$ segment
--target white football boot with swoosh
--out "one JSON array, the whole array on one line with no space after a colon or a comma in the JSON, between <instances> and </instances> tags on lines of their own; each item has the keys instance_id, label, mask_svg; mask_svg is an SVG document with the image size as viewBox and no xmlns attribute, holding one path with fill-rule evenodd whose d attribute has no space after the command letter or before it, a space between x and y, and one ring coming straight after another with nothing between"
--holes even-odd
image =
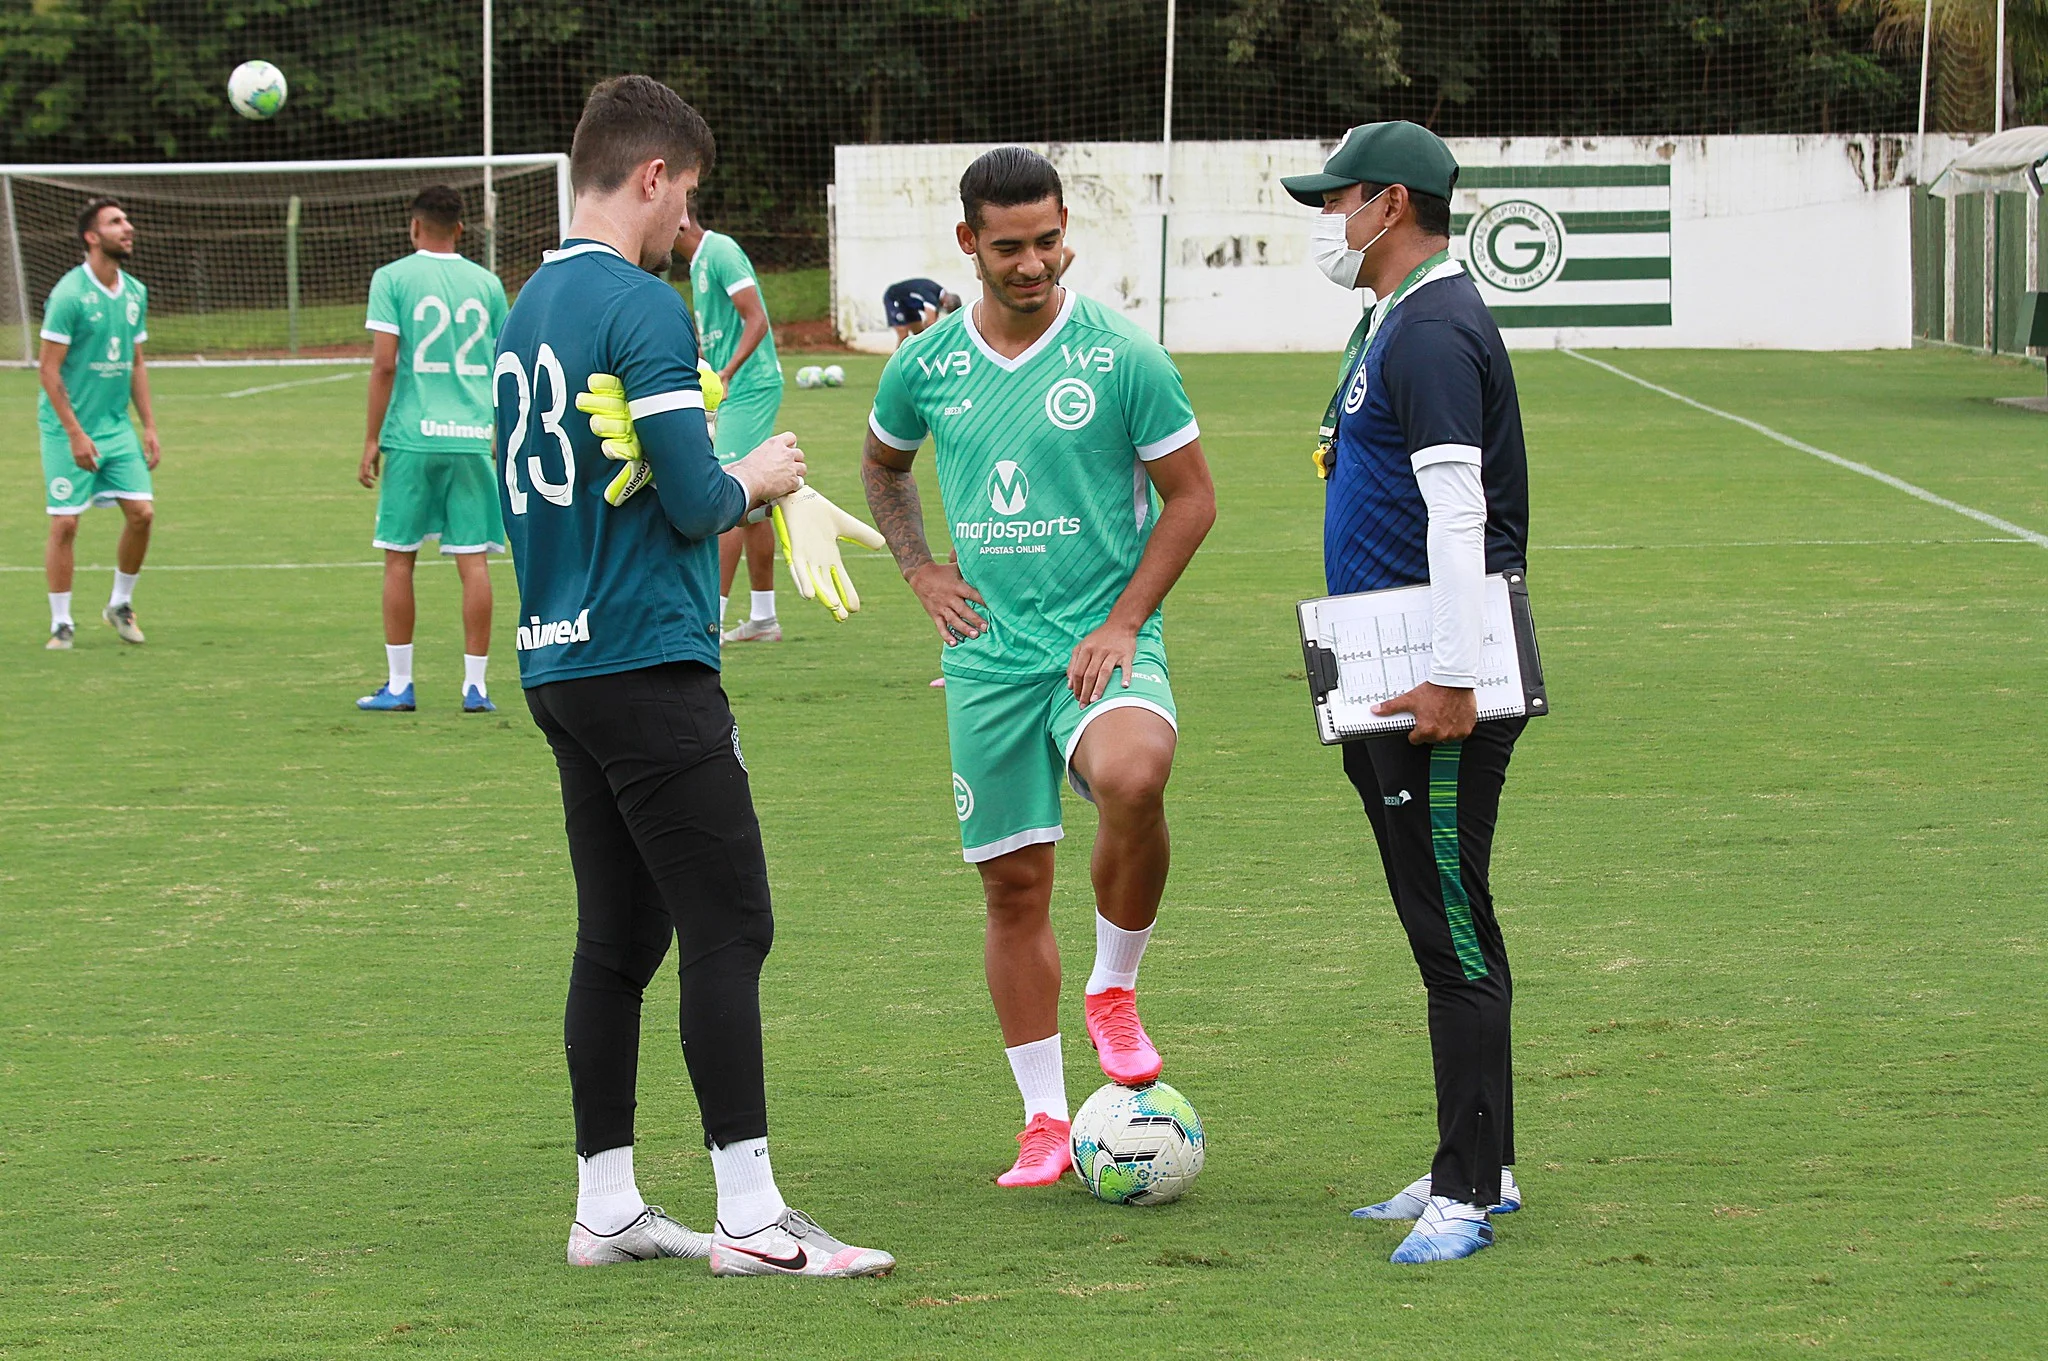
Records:
<instances>
[{"instance_id":1,"label":"white football boot with swoosh","mask_svg":"<svg viewBox=\"0 0 2048 1361\"><path fill-rule=\"evenodd\" d=\"M744 1237L731 1235L721 1223L715 1229L710 1250L710 1271L718 1276L775 1276L848 1277L888 1275L896 1265L893 1256L881 1250L850 1246L833 1237L800 1211L788 1208L779 1219Z\"/></svg>"}]
</instances>

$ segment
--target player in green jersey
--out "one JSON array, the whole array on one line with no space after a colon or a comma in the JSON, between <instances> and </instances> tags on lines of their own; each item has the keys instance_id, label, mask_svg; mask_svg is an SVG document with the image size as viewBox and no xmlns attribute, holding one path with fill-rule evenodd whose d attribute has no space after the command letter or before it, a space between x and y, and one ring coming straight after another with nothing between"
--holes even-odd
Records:
<instances>
[{"instance_id":1,"label":"player in green jersey","mask_svg":"<svg viewBox=\"0 0 2048 1361\"><path fill-rule=\"evenodd\" d=\"M118 201L97 197L82 209L76 227L85 249L86 261L63 276L49 295L41 330L39 419L42 469L50 527L45 560L51 617L50 650L71 649L76 628L70 610L79 517L89 507L118 504L124 516L112 593L102 616L125 643L144 642L131 602L145 556L153 523L153 472L162 457L141 348L147 337L147 289L120 266L132 256L135 228ZM131 400L142 421L139 437L128 412Z\"/></svg>"},{"instance_id":2,"label":"player in green jersey","mask_svg":"<svg viewBox=\"0 0 2048 1361\"><path fill-rule=\"evenodd\" d=\"M1059 285L1066 217L1057 171L1035 152L1011 146L984 154L963 175L959 247L974 260L983 296L902 344L883 371L864 449L863 476L876 523L943 640L953 793L966 858L980 869L987 907L986 974L1027 1119L1006 1185L1050 1185L1070 1164L1058 1017L1060 964L1049 912L1063 777L1099 810L1092 866L1098 950L1085 994L1086 1027L1107 1075L1129 1085L1155 1079L1162 1063L1135 1010L1134 982L1168 877L1169 843L1163 803L1178 731L1161 630L1160 605L1214 522L1214 493L1196 422L1176 370L1162 349L1120 315ZM957 561L937 563L927 545L911 459L929 433Z\"/></svg>"},{"instance_id":3,"label":"player in green jersey","mask_svg":"<svg viewBox=\"0 0 2048 1361\"><path fill-rule=\"evenodd\" d=\"M418 550L431 537L455 560L461 580L465 645L462 711L495 712L485 680L493 601L486 554L507 551L492 457L493 412L490 375L497 337L507 313L506 291L492 272L458 254L464 206L459 192L443 184L425 187L411 204L410 233L415 253L376 270L371 282L366 328L373 334L367 434L357 478L366 487L379 487L374 545L385 552L382 606L389 677L379 691L356 702L363 710L412 711L416 706L413 686L414 572Z\"/></svg>"},{"instance_id":4,"label":"player in green jersey","mask_svg":"<svg viewBox=\"0 0 2048 1361\"><path fill-rule=\"evenodd\" d=\"M717 369L726 389L714 423L714 453L726 464L745 456L773 435L784 384L769 318L751 261L736 239L705 228L694 210L677 238L677 252L688 264L702 356ZM729 530L721 539L720 626L744 550L751 589L749 618L720 636L724 643L782 640L774 599L775 538L772 526L763 521Z\"/></svg>"}]
</instances>

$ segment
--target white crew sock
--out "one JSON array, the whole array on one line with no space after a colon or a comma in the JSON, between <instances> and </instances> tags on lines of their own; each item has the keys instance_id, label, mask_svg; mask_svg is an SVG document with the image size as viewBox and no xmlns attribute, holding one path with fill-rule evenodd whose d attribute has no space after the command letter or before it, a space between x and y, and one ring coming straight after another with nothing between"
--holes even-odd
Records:
<instances>
[{"instance_id":1,"label":"white crew sock","mask_svg":"<svg viewBox=\"0 0 2048 1361\"><path fill-rule=\"evenodd\" d=\"M632 1145L625 1145L578 1159L578 1193L576 1221L595 1234L614 1234L629 1225L645 1211L646 1203L637 1186L634 1174Z\"/></svg>"},{"instance_id":2,"label":"white crew sock","mask_svg":"<svg viewBox=\"0 0 2048 1361\"><path fill-rule=\"evenodd\" d=\"M114 574L113 585L109 601L109 608L116 608L122 605L131 603L139 574L123 573L117 569Z\"/></svg>"},{"instance_id":3,"label":"white crew sock","mask_svg":"<svg viewBox=\"0 0 2048 1361\"><path fill-rule=\"evenodd\" d=\"M722 595L719 599L719 621L722 626L728 612L730 599L729 595Z\"/></svg>"},{"instance_id":4,"label":"white crew sock","mask_svg":"<svg viewBox=\"0 0 2048 1361\"><path fill-rule=\"evenodd\" d=\"M781 1218L788 1208L775 1182L765 1136L710 1149L710 1153L717 1189L717 1225L730 1237L747 1237Z\"/></svg>"},{"instance_id":5,"label":"white crew sock","mask_svg":"<svg viewBox=\"0 0 2048 1361\"><path fill-rule=\"evenodd\" d=\"M766 591L750 590L751 602L750 618L755 621L773 620L776 616L775 603L775 591L771 589Z\"/></svg>"},{"instance_id":6,"label":"white crew sock","mask_svg":"<svg viewBox=\"0 0 2048 1361\"><path fill-rule=\"evenodd\" d=\"M481 695L488 697L486 680L487 656L464 654L465 690L473 688Z\"/></svg>"},{"instance_id":7,"label":"white crew sock","mask_svg":"<svg viewBox=\"0 0 2048 1361\"><path fill-rule=\"evenodd\" d=\"M47 593L51 614L51 625L53 630L60 625L74 622L71 612L72 591Z\"/></svg>"},{"instance_id":8,"label":"white crew sock","mask_svg":"<svg viewBox=\"0 0 2048 1361\"><path fill-rule=\"evenodd\" d=\"M1125 930L1110 922L1098 912L1095 920L1097 941L1095 961L1084 991L1091 995L1113 988L1134 989L1138 970L1152 931L1151 925L1137 931Z\"/></svg>"},{"instance_id":9,"label":"white crew sock","mask_svg":"<svg viewBox=\"0 0 2048 1361\"><path fill-rule=\"evenodd\" d=\"M1044 1039L1009 1048L1005 1051L1024 1102L1026 1123L1041 1113L1063 1122L1070 1119L1065 1087L1060 1035L1056 1033Z\"/></svg>"},{"instance_id":10,"label":"white crew sock","mask_svg":"<svg viewBox=\"0 0 2048 1361\"><path fill-rule=\"evenodd\" d=\"M413 683L413 644L396 645L387 644L386 649L389 672L388 687L393 694L398 694Z\"/></svg>"}]
</instances>

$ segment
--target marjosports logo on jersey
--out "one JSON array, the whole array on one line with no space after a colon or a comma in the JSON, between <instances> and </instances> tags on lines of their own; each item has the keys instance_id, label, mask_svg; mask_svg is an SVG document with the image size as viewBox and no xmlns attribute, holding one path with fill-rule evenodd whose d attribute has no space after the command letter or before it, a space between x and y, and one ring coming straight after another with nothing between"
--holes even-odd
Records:
<instances>
[{"instance_id":1,"label":"marjosports logo on jersey","mask_svg":"<svg viewBox=\"0 0 2048 1361\"><path fill-rule=\"evenodd\" d=\"M1058 428L1069 431L1078 430L1087 425L1095 413L1096 396L1090 384L1079 378L1069 376L1053 384L1046 394L1045 411L1047 418Z\"/></svg>"},{"instance_id":2,"label":"marjosports logo on jersey","mask_svg":"<svg viewBox=\"0 0 2048 1361\"><path fill-rule=\"evenodd\" d=\"M1003 554L1046 552L1046 540L1056 536L1069 536L1081 533L1081 520L1071 516L1057 516L1044 519L1007 518L957 522L952 532L955 543L978 543L981 552ZM1003 459L994 464L984 485L988 502L994 516L1022 517L1030 499L1030 478L1015 460Z\"/></svg>"},{"instance_id":3,"label":"marjosports logo on jersey","mask_svg":"<svg viewBox=\"0 0 2048 1361\"><path fill-rule=\"evenodd\" d=\"M1563 266L1564 231L1558 219L1541 205L1529 200L1511 200L1495 205L1473 218L1468 237L1468 252L1473 268L1485 281L1505 291L1526 292L1549 282Z\"/></svg>"},{"instance_id":4,"label":"marjosports logo on jersey","mask_svg":"<svg viewBox=\"0 0 2048 1361\"><path fill-rule=\"evenodd\" d=\"M992 469L987 482L988 498L993 512L1006 516L1021 514L1027 506L1029 491L1029 479L1019 465L1011 460L999 460Z\"/></svg>"},{"instance_id":5,"label":"marjosports logo on jersey","mask_svg":"<svg viewBox=\"0 0 2048 1361\"><path fill-rule=\"evenodd\" d=\"M968 783L956 771L952 778L957 819L964 823L972 814L974 807L974 796Z\"/></svg>"}]
</instances>

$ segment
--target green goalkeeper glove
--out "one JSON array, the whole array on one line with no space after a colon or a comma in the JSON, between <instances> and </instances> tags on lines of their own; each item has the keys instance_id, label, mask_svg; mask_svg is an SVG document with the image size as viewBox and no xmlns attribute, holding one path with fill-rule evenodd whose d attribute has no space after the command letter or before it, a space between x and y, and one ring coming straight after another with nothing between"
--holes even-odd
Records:
<instances>
[{"instance_id":1,"label":"green goalkeeper glove","mask_svg":"<svg viewBox=\"0 0 2048 1361\"><path fill-rule=\"evenodd\" d=\"M860 608L859 598L844 568L837 540L843 538L879 551L886 541L876 530L837 507L814 489L806 486L772 504L774 528L801 597L820 600L841 623Z\"/></svg>"}]
</instances>

